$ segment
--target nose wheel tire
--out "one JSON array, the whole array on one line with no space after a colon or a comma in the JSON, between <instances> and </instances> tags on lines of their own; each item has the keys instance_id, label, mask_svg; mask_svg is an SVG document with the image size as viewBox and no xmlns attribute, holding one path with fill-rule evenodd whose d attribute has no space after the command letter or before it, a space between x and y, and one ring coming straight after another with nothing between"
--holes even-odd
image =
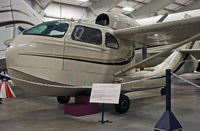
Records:
<instances>
[{"instance_id":1,"label":"nose wheel tire","mask_svg":"<svg viewBox=\"0 0 200 131\"><path fill-rule=\"evenodd\" d=\"M120 103L115 105L115 109L118 113L123 114L121 113L126 113L128 110L130 106L130 101L128 97L128 96L121 94L120 97L119 102Z\"/></svg>"},{"instance_id":2,"label":"nose wheel tire","mask_svg":"<svg viewBox=\"0 0 200 131\"><path fill-rule=\"evenodd\" d=\"M161 89L160 91L161 95L166 95L166 87L162 88Z\"/></svg>"},{"instance_id":3,"label":"nose wheel tire","mask_svg":"<svg viewBox=\"0 0 200 131\"><path fill-rule=\"evenodd\" d=\"M70 101L70 97L68 96L57 96L57 101L61 104L66 104Z\"/></svg>"}]
</instances>

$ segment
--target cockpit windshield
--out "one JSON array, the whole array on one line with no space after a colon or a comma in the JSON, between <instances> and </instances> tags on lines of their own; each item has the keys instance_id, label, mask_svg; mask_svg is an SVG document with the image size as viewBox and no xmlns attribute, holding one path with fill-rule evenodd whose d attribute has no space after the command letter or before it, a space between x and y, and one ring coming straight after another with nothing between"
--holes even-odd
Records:
<instances>
[{"instance_id":1,"label":"cockpit windshield","mask_svg":"<svg viewBox=\"0 0 200 131\"><path fill-rule=\"evenodd\" d=\"M69 24L64 22L58 21L53 21L49 22L46 22L38 25L28 30L23 33L25 35L32 35L47 36L51 37L62 38L65 34L67 31L69 27Z\"/></svg>"}]
</instances>

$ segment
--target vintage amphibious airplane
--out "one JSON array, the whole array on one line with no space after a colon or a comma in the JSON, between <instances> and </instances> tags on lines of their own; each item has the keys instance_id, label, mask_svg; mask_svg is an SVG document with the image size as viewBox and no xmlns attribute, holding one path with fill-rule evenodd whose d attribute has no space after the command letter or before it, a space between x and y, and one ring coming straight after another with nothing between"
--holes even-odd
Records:
<instances>
[{"instance_id":1,"label":"vintage amphibious airplane","mask_svg":"<svg viewBox=\"0 0 200 131\"><path fill-rule=\"evenodd\" d=\"M7 68L10 76L14 83L19 87L36 94L50 96L57 96L58 101L61 103L67 103L70 97L89 92L90 93L93 83L121 83L122 86L119 104L115 105L115 109L120 113L125 113L129 108L130 102L128 97L124 93L132 91L149 89L165 87L165 69L170 68L172 72L181 73L190 72L195 70L197 66L197 61L200 57L195 41L200 39L200 17L195 17L187 19L155 24L146 26L139 26L135 20L124 15L110 12L99 15L96 20L96 24L84 23L80 21L76 22L58 21L45 22L30 29L25 31L16 38L8 49L6 55ZM134 48L146 45L153 46L160 44L169 42L177 43L164 51L157 54L135 64ZM140 65L173 50L176 50L160 64L148 70L137 72L133 70L136 66ZM162 89L161 94L166 90Z\"/></svg>"}]
</instances>

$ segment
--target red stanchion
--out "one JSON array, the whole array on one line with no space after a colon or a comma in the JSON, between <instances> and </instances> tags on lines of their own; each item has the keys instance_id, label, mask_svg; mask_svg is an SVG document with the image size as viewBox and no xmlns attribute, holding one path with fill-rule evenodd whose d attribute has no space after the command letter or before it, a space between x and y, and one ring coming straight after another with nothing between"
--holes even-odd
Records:
<instances>
[{"instance_id":1,"label":"red stanchion","mask_svg":"<svg viewBox=\"0 0 200 131\"><path fill-rule=\"evenodd\" d=\"M16 97L14 93L9 85L7 81L3 81L0 87L0 98L12 98Z\"/></svg>"}]
</instances>

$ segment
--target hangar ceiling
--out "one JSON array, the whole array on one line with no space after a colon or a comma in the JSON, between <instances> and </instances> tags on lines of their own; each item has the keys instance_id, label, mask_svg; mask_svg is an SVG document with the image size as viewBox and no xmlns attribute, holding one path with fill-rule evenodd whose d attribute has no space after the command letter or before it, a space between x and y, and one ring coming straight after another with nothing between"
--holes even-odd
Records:
<instances>
[{"instance_id":1,"label":"hangar ceiling","mask_svg":"<svg viewBox=\"0 0 200 131\"><path fill-rule=\"evenodd\" d=\"M177 12L190 10L199 8L200 6L200 0L25 0L34 2L33 1L38 4L45 13L45 17L54 17L58 18L63 16L62 15L61 14L57 16L51 16L51 14L45 12L51 10L47 8L51 7L54 4L65 6L67 6L64 8L68 8L70 6L82 8L86 10L87 14L85 17L87 19L91 17L94 17L99 14L106 11L112 11L120 13L127 14L134 16L137 18L143 18L170 13L168 14ZM124 7L128 7L133 9L129 11L124 10ZM80 15L79 19L84 16ZM69 16L64 16L62 17L65 18ZM73 16L68 17L70 18Z\"/></svg>"},{"instance_id":2,"label":"hangar ceiling","mask_svg":"<svg viewBox=\"0 0 200 131\"><path fill-rule=\"evenodd\" d=\"M66 4L78 6L85 7L90 7L92 3L94 3L99 1L101 0L91 0L87 1L81 0L53 0L53 2L61 3Z\"/></svg>"}]
</instances>

